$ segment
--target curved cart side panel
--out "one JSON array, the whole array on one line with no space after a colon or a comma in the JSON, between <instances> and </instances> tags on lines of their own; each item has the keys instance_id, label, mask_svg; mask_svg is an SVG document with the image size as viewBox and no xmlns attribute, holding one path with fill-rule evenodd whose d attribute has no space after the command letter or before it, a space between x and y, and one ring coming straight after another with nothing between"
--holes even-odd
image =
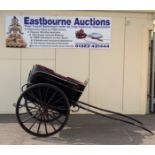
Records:
<instances>
[{"instance_id":1,"label":"curved cart side panel","mask_svg":"<svg viewBox=\"0 0 155 155\"><path fill-rule=\"evenodd\" d=\"M78 84L73 81L75 79L70 78L66 78L64 79L63 77L63 79L57 76L40 71L35 71L37 72L31 72L29 75L28 82L32 84L33 86L33 84L42 83L46 83L54 85L61 89L66 95L68 98L70 102L70 104L72 104L76 102L77 102L81 95L85 87L86 86Z\"/></svg>"}]
</instances>

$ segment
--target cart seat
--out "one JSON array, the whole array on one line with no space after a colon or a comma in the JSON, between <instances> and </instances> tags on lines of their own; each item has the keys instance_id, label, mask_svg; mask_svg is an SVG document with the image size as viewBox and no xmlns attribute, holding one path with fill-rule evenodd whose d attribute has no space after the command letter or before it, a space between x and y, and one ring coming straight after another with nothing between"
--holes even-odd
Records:
<instances>
[{"instance_id":1,"label":"cart seat","mask_svg":"<svg viewBox=\"0 0 155 155\"><path fill-rule=\"evenodd\" d=\"M40 72L44 72L45 73L50 75L48 76L54 76L63 80L67 81L71 83L75 83L73 84L80 86L78 87L83 89L82 90L85 88L85 84L84 83L74 79L70 77L66 77L57 73L51 69L47 68L47 67L37 64L33 66L32 73Z\"/></svg>"}]
</instances>

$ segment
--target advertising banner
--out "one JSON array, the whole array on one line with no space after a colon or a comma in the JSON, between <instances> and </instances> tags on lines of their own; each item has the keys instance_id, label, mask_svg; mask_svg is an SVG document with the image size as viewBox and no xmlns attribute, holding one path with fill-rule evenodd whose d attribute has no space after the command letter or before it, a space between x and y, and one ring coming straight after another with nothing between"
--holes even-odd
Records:
<instances>
[{"instance_id":1,"label":"advertising banner","mask_svg":"<svg viewBox=\"0 0 155 155\"><path fill-rule=\"evenodd\" d=\"M5 22L6 34L6 47L15 48L105 48L107 49L111 47L111 33L112 19L109 17L70 17L50 16L6 16Z\"/></svg>"}]
</instances>

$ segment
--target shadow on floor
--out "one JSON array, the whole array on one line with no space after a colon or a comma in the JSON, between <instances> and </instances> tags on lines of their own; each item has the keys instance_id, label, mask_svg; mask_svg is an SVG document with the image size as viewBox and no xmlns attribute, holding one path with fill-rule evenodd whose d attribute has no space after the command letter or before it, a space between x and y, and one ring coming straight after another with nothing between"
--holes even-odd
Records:
<instances>
[{"instance_id":1,"label":"shadow on floor","mask_svg":"<svg viewBox=\"0 0 155 155\"><path fill-rule=\"evenodd\" d=\"M66 128L62 130L58 136L53 136L45 138L41 138L35 137L31 138L34 140L47 142L49 143L54 141L57 144L77 144L102 145L129 145L142 144L144 139L147 137L151 137L151 135L145 131L136 127L131 126L123 123L96 116L97 115L72 115L68 123ZM140 115L138 116L134 116L132 117L136 118L141 121L144 122L145 126L152 130L155 130L155 116L153 115Z\"/></svg>"}]
</instances>

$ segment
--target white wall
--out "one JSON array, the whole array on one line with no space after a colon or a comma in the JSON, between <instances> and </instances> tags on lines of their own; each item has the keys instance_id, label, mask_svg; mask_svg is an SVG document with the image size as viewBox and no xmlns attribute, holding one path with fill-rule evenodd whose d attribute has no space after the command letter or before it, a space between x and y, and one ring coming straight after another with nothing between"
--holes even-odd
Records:
<instances>
[{"instance_id":1,"label":"white wall","mask_svg":"<svg viewBox=\"0 0 155 155\"><path fill-rule=\"evenodd\" d=\"M97 106L124 113L141 114L146 113L147 97L147 82L148 38L148 30L152 28L150 16L145 13L121 13L97 11L19 11L0 11L0 21L1 25L0 30L0 70L1 74L0 83L0 113L15 113L12 103L16 102L20 92L20 88L26 81L29 71L33 64L39 63L53 69L62 74L73 77L82 81L89 77L90 80L88 86L82 95L81 100ZM111 49L104 49L100 50L94 49L19 49L5 48L5 24L4 20L6 15L20 15L65 16L107 16L112 17L112 45ZM80 113L84 113L84 111L80 111Z\"/></svg>"},{"instance_id":2,"label":"white wall","mask_svg":"<svg viewBox=\"0 0 155 155\"><path fill-rule=\"evenodd\" d=\"M111 31L112 38L112 47L111 49L103 50L97 50L91 49L90 52L90 104L94 104L104 108L109 109L120 112L122 112L122 105L123 105L122 101L123 73L123 69L124 49L124 32L125 22L124 17L116 17L112 18L112 33ZM119 35L119 40L118 38Z\"/></svg>"},{"instance_id":3,"label":"white wall","mask_svg":"<svg viewBox=\"0 0 155 155\"><path fill-rule=\"evenodd\" d=\"M126 31L125 36L126 34L125 41L125 51L124 72L124 85L123 102L124 104L123 109L124 113L145 113L147 110L147 83L148 65L149 45L149 31L148 31L151 27L150 28L148 22L150 21L145 18L144 18L128 17L130 18L126 18Z\"/></svg>"}]
</instances>

